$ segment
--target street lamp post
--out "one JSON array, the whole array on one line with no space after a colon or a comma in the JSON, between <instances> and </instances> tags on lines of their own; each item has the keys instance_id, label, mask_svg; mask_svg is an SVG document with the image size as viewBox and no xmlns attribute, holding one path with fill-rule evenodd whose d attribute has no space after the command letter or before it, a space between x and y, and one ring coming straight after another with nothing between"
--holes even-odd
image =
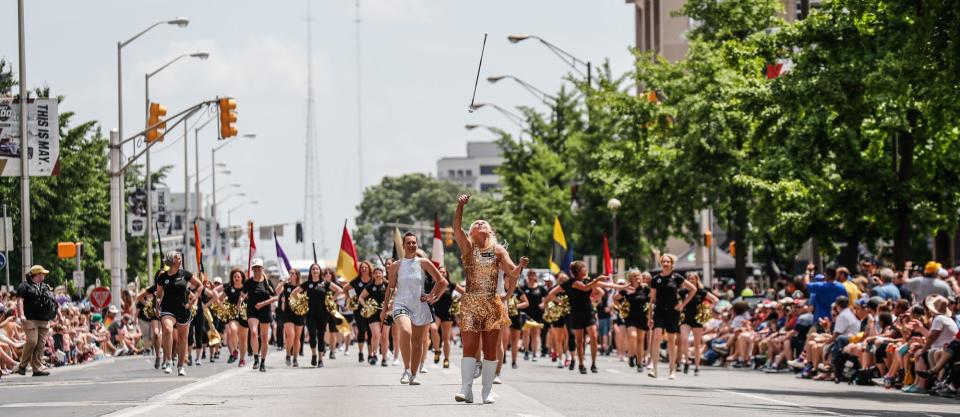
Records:
<instances>
[{"instance_id":1,"label":"street lamp post","mask_svg":"<svg viewBox=\"0 0 960 417\"><path fill-rule=\"evenodd\" d=\"M145 174L147 193L146 209L147 211L147 226L146 230L147 244L147 273L150 284L153 284L153 229L152 193L153 189L151 179L152 175L151 166L151 153L148 145L145 154ZM145 120L149 120L150 96L149 89L149 79L182 58L186 57L197 58L205 61L209 56L208 52L199 51L191 54L183 54L176 57L154 71L150 73L145 74ZM149 121L145 122L149 128Z\"/></svg>"},{"instance_id":2,"label":"street lamp post","mask_svg":"<svg viewBox=\"0 0 960 417\"><path fill-rule=\"evenodd\" d=\"M523 131L525 127L523 123L525 119L521 116L515 113L496 104L492 103L477 103L472 107L476 109L486 107L490 107L496 110L513 123L517 125L520 129L520 133L518 135L518 143L522 140Z\"/></svg>"},{"instance_id":3,"label":"street lamp post","mask_svg":"<svg viewBox=\"0 0 960 417\"><path fill-rule=\"evenodd\" d=\"M515 44L528 39L535 39L539 41L575 70L587 79L588 86L592 85L592 65L590 61L584 61L540 37L532 35L511 35L507 37L510 42ZM577 66L578 64L586 67L586 73L582 72Z\"/></svg>"},{"instance_id":4,"label":"street lamp post","mask_svg":"<svg viewBox=\"0 0 960 417\"><path fill-rule=\"evenodd\" d=\"M24 5L24 0L18 0L18 7L19 86L20 96L20 119L19 123L20 133L20 170L21 180L20 184L21 198L21 245L22 257L21 262L23 275L31 268L32 260L32 246L30 216L30 190L28 140L29 136L27 128L28 114L28 97L26 79L25 50Z\"/></svg>"},{"instance_id":5,"label":"street lamp post","mask_svg":"<svg viewBox=\"0 0 960 417\"><path fill-rule=\"evenodd\" d=\"M125 41L117 41L117 67L118 109L117 136L120 141L123 137L122 72L122 49L152 29L163 24L175 25L181 28L185 27L189 25L189 19L181 17L170 20L158 21ZM111 290L115 305L120 306L120 293L122 286L122 270L119 276L111 276ZM124 177L120 175L118 187L121 194L124 190ZM121 209L117 221L122 223L125 215ZM118 239L125 240L125 233L121 233ZM150 229L152 226L148 224L147 229L148 236L151 234ZM152 245L148 244L148 251L152 251ZM147 264L153 264L151 259ZM148 275L152 276L149 272L153 272L148 270ZM119 167L119 161L115 167Z\"/></svg>"},{"instance_id":6,"label":"street lamp post","mask_svg":"<svg viewBox=\"0 0 960 417\"><path fill-rule=\"evenodd\" d=\"M511 75L488 76L487 81L492 84L505 79L510 79L516 82L542 102L547 105L552 107L554 104L550 102L555 100L555 98L529 83Z\"/></svg>"},{"instance_id":7,"label":"street lamp post","mask_svg":"<svg viewBox=\"0 0 960 417\"><path fill-rule=\"evenodd\" d=\"M616 198L611 198L607 203L607 207L611 210L612 216L612 244L614 256L614 261L613 272L615 276L618 274L619 258L618 260L617 225L617 211L620 209L622 205L621 201Z\"/></svg>"}]
</instances>

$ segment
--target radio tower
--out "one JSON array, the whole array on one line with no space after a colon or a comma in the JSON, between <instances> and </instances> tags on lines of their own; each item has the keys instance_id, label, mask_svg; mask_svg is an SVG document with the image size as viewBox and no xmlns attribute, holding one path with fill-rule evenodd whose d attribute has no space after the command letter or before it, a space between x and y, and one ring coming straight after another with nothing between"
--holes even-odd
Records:
<instances>
[{"instance_id":1,"label":"radio tower","mask_svg":"<svg viewBox=\"0 0 960 417\"><path fill-rule=\"evenodd\" d=\"M319 246L318 252L320 257L324 257L325 249L322 209L321 189L319 181L320 174L318 170L317 141L314 118L314 93L312 81L312 17L310 5L310 0L307 0L307 87L305 153L305 178L304 201L304 229L303 258L308 259L308 247L315 243Z\"/></svg>"}]
</instances>

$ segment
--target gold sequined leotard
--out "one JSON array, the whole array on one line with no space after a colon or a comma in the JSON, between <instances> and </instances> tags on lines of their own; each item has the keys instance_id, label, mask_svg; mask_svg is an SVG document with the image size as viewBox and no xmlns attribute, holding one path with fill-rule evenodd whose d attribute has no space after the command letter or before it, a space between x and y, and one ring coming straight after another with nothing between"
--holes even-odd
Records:
<instances>
[{"instance_id":1,"label":"gold sequined leotard","mask_svg":"<svg viewBox=\"0 0 960 417\"><path fill-rule=\"evenodd\" d=\"M462 259L466 275L466 291L460 302L460 327L462 331L484 332L501 328L511 323L506 310L496 293L498 277L498 266L499 262L494 247L484 250L475 247L471 252L462 254Z\"/></svg>"}]
</instances>

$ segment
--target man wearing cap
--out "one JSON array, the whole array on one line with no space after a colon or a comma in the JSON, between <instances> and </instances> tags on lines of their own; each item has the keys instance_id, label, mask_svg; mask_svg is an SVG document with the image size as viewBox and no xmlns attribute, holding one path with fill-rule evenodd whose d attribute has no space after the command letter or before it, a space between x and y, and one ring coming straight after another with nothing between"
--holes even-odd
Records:
<instances>
[{"instance_id":1,"label":"man wearing cap","mask_svg":"<svg viewBox=\"0 0 960 417\"><path fill-rule=\"evenodd\" d=\"M937 262L931 261L926 264L924 268L924 273L922 277L912 278L906 281L905 285L913 294L914 298L914 302L920 303L927 299L930 295L940 295L948 298L953 296L953 292L949 285L944 281L938 278L938 273L941 268Z\"/></svg>"},{"instance_id":2,"label":"man wearing cap","mask_svg":"<svg viewBox=\"0 0 960 417\"><path fill-rule=\"evenodd\" d=\"M49 322L56 317L58 307L51 288L43 282L49 271L39 265L34 265L18 289L17 313L19 318L23 320L22 324L26 339L20 363L15 372L25 376L28 363L33 368L33 376L45 376L50 374L44 368L41 361L45 348L46 337L49 331Z\"/></svg>"}]
</instances>

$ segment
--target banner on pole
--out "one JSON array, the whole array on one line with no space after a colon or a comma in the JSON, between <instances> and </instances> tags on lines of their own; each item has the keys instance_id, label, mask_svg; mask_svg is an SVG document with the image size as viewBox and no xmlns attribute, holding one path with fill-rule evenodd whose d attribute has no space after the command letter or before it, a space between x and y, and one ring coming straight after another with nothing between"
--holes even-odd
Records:
<instances>
[{"instance_id":1,"label":"banner on pole","mask_svg":"<svg viewBox=\"0 0 960 417\"><path fill-rule=\"evenodd\" d=\"M29 171L31 176L50 176L59 174L59 136L58 103L56 99L45 98L28 100L27 141L28 147ZM0 176L20 176L20 161L22 142L20 128L20 101L12 98L0 98Z\"/></svg>"}]
</instances>

